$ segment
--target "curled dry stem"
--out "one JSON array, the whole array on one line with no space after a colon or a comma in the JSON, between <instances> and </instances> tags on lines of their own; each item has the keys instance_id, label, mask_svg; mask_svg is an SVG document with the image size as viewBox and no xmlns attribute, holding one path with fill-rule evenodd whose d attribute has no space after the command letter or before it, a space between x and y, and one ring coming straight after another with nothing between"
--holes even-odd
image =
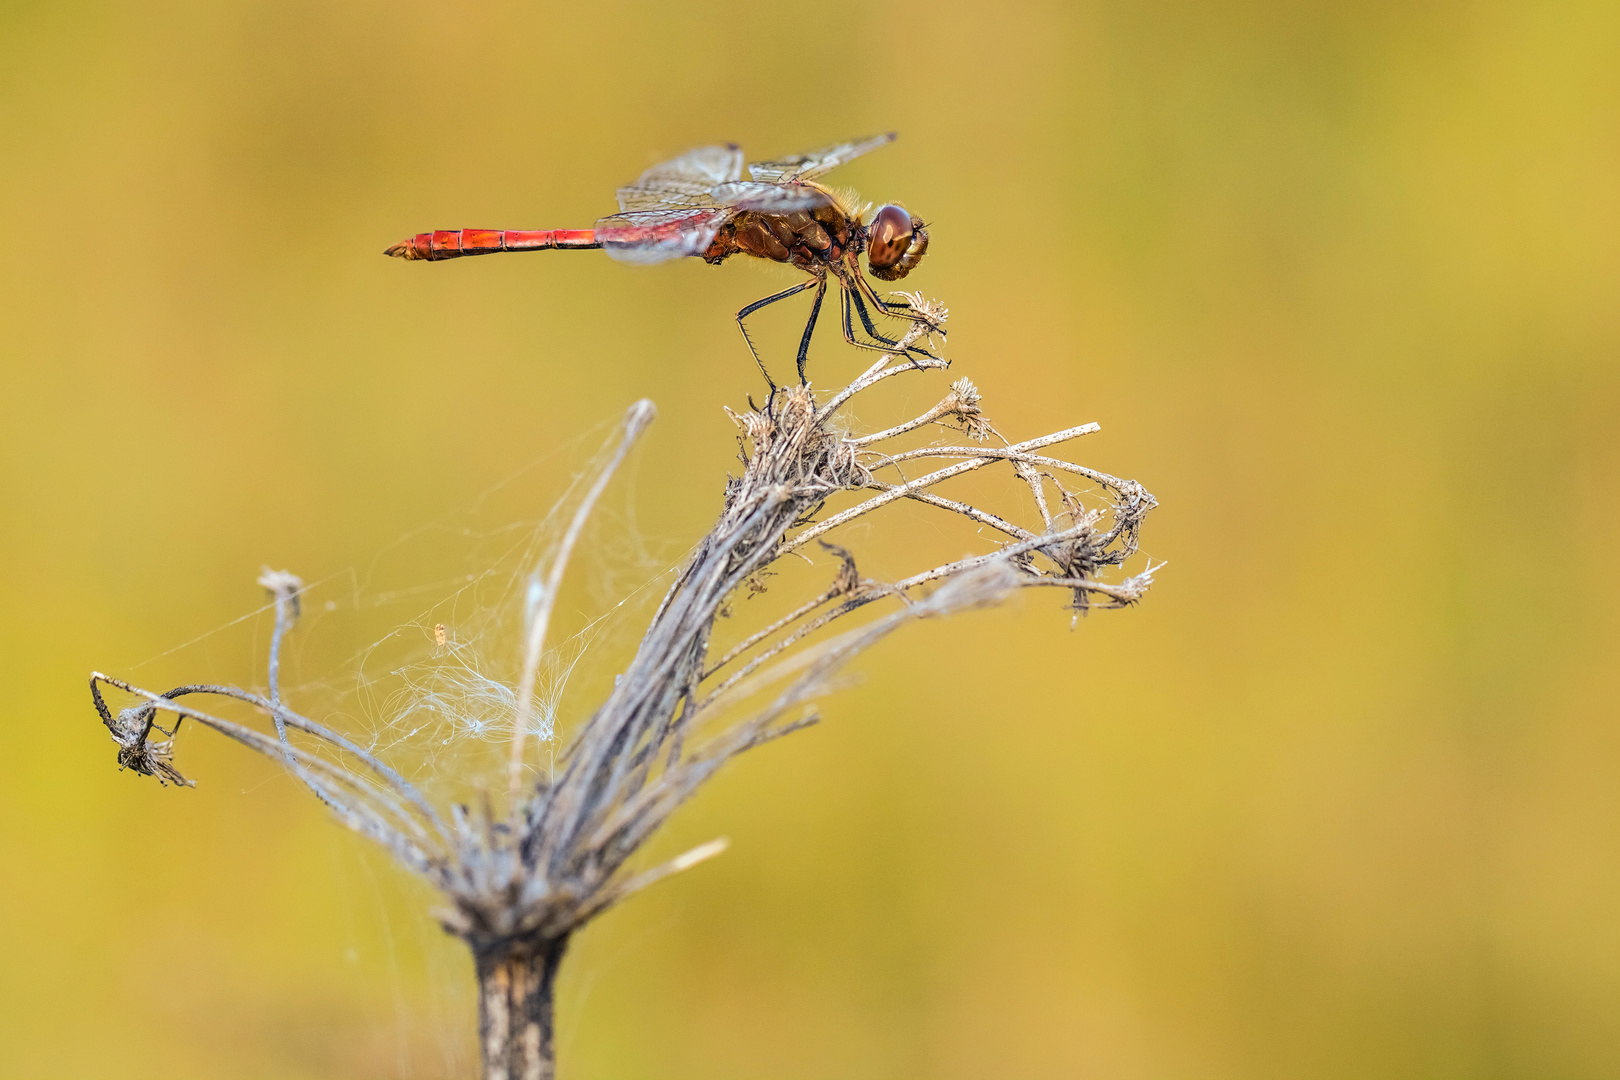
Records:
<instances>
[{"instance_id":1,"label":"curled dry stem","mask_svg":"<svg viewBox=\"0 0 1620 1080\"><path fill-rule=\"evenodd\" d=\"M577 508L544 576L537 569L531 578L526 601L523 665L513 720L509 772L509 793L515 804L521 789L524 748L532 715L536 683L552 612L572 552L587 521L611 478L633 445L654 419L657 411L650 400L642 399L634 404L626 414L617 444L606 464L601 468Z\"/></svg>"}]
</instances>

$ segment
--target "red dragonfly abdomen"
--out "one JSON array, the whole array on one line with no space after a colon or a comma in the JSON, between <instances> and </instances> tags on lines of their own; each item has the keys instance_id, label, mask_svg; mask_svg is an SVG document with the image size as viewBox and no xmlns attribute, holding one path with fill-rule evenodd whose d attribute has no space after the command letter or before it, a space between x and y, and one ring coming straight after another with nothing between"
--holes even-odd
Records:
<instances>
[{"instance_id":1,"label":"red dragonfly abdomen","mask_svg":"<svg viewBox=\"0 0 1620 1080\"><path fill-rule=\"evenodd\" d=\"M385 250L385 254L406 259L435 261L490 253L557 249L593 249L602 247L602 243L596 239L594 230L559 230L541 231L464 229L420 233Z\"/></svg>"}]
</instances>

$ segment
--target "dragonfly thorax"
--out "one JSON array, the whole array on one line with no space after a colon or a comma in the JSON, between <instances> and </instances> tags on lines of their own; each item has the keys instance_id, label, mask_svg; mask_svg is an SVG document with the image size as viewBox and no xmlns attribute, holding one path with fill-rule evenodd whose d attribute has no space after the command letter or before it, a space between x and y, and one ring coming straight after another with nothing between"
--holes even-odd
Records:
<instances>
[{"instance_id":1,"label":"dragonfly thorax","mask_svg":"<svg viewBox=\"0 0 1620 1080\"><path fill-rule=\"evenodd\" d=\"M725 225L703 253L704 260L717 265L733 254L743 254L798 266L813 273L849 257L851 270L857 269L854 257L866 252L870 274L880 280L891 281L905 277L918 263L927 250L929 238L923 222L898 205L889 204L877 210L870 225L862 225L856 215L835 203L787 213L742 212Z\"/></svg>"},{"instance_id":2,"label":"dragonfly thorax","mask_svg":"<svg viewBox=\"0 0 1620 1080\"><path fill-rule=\"evenodd\" d=\"M742 212L720 230L702 256L706 261L717 265L732 254L743 254L794 265L812 272L842 258L854 243L856 253L864 235L859 223L833 204L785 213Z\"/></svg>"}]
</instances>

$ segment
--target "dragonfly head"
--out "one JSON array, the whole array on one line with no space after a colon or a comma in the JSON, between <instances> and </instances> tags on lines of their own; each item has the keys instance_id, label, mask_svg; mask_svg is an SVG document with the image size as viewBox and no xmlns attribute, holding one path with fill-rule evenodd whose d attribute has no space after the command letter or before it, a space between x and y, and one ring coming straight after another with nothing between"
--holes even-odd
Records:
<instances>
[{"instance_id":1,"label":"dragonfly head","mask_svg":"<svg viewBox=\"0 0 1620 1080\"><path fill-rule=\"evenodd\" d=\"M898 205L890 204L878 209L867 229L867 254L870 274L880 280L891 281L905 277L917 264L927 250L928 236L923 222Z\"/></svg>"}]
</instances>

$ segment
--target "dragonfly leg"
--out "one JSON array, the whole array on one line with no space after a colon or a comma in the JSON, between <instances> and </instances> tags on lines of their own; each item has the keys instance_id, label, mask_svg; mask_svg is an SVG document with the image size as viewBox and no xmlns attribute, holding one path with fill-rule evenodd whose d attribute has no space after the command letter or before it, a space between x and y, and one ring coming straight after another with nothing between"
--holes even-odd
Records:
<instances>
[{"instance_id":1,"label":"dragonfly leg","mask_svg":"<svg viewBox=\"0 0 1620 1080\"><path fill-rule=\"evenodd\" d=\"M753 357L759 367L774 395L776 387L751 339L745 324L746 317L771 304L795 295L819 284L824 284L824 279L812 278L782 291L751 303L738 312L736 320Z\"/></svg>"},{"instance_id":2,"label":"dragonfly leg","mask_svg":"<svg viewBox=\"0 0 1620 1080\"><path fill-rule=\"evenodd\" d=\"M891 346L898 344L897 340L888 337L878 332L874 324L864 301L859 291L852 291L851 296L857 314L868 335L875 341L881 344Z\"/></svg>"},{"instance_id":3,"label":"dragonfly leg","mask_svg":"<svg viewBox=\"0 0 1620 1080\"><path fill-rule=\"evenodd\" d=\"M801 341L797 357L797 368L801 386L808 385L805 370L809 348L813 332L825 294L826 279L820 277L810 313Z\"/></svg>"},{"instance_id":4,"label":"dragonfly leg","mask_svg":"<svg viewBox=\"0 0 1620 1080\"><path fill-rule=\"evenodd\" d=\"M851 275L857 286L872 303L879 312L887 316L904 319L916 323L922 323L930 327L930 333L937 333L942 337L947 337L947 332L928 318L913 311L910 303L904 300L884 301L867 281L858 274Z\"/></svg>"},{"instance_id":5,"label":"dragonfly leg","mask_svg":"<svg viewBox=\"0 0 1620 1080\"><path fill-rule=\"evenodd\" d=\"M854 333L851 311L851 299L853 292L847 289L841 289L842 324L843 336L848 343L858 348L887 353L893 353L893 346L887 346L873 342L867 342L859 340Z\"/></svg>"},{"instance_id":6,"label":"dragonfly leg","mask_svg":"<svg viewBox=\"0 0 1620 1080\"><path fill-rule=\"evenodd\" d=\"M871 338L882 345L892 347L897 346L899 342L878 332L872 320L865 303L859 291L854 291L850 295L857 313L866 331ZM916 353L933 360L939 359L926 350L915 346L907 348L906 353Z\"/></svg>"}]
</instances>

